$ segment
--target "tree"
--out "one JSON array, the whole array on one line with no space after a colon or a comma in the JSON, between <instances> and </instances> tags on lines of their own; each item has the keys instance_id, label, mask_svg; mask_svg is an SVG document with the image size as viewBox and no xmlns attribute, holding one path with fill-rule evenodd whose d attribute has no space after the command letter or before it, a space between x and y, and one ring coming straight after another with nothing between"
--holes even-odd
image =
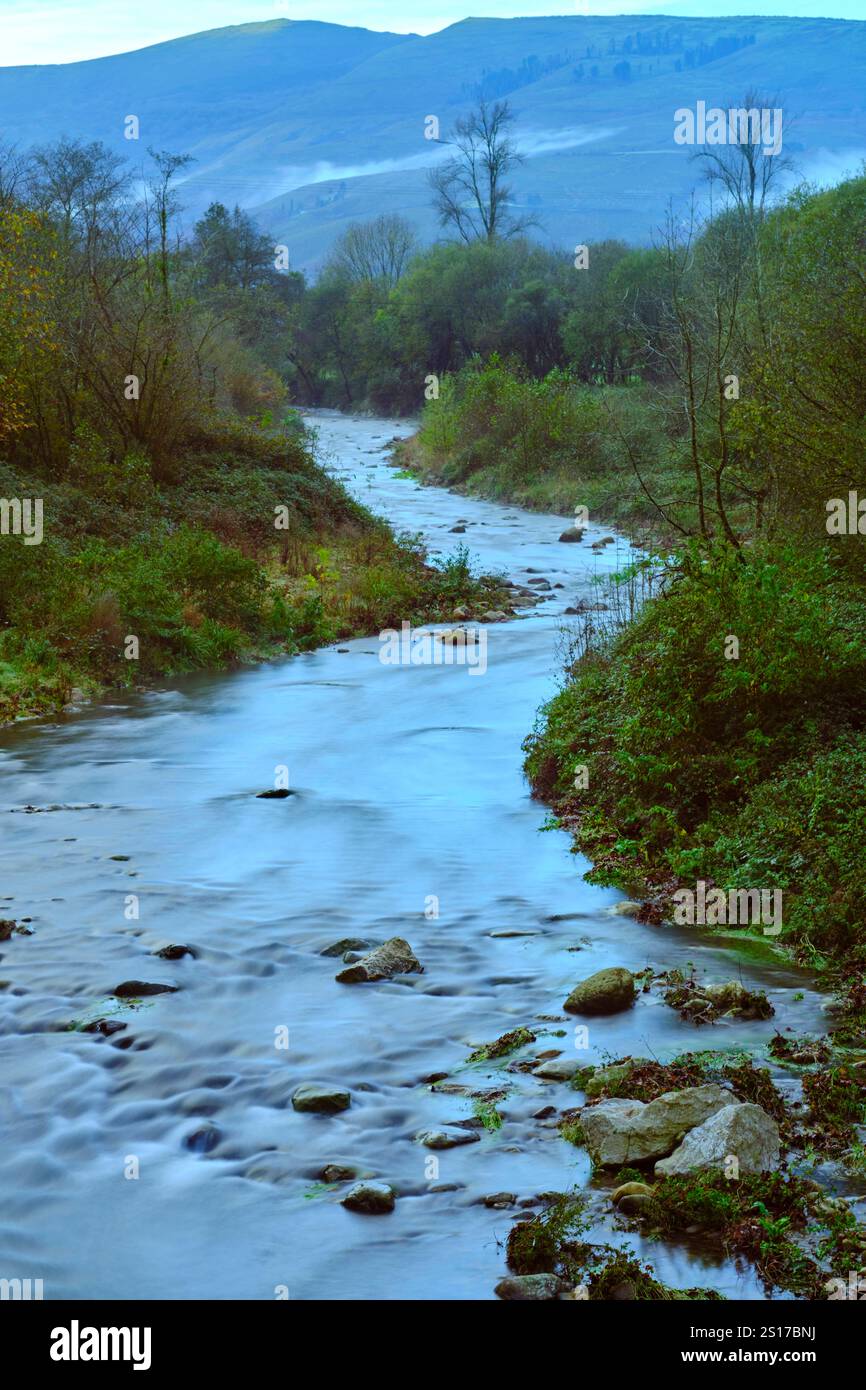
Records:
<instances>
[{"instance_id":1,"label":"tree","mask_svg":"<svg viewBox=\"0 0 866 1390\"><path fill-rule=\"evenodd\" d=\"M417 239L411 224L399 214L382 214L370 221L351 224L337 241L329 259L329 267L355 283L366 281L382 283L387 289L393 288L404 273L409 260L417 248Z\"/></svg>"},{"instance_id":2,"label":"tree","mask_svg":"<svg viewBox=\"0 0 866 1390\"><path fill-rule=\"evenodd\" d=\"M0 440L7 439L31 423L27 397L27 375L56 348L49 308L49 294L55 254L44 218L31 209L0 206Z\"/></svg>"},{"instance_id":3,"label":"tree","mask_svg":"<svg viewBox=\"0 0 866 1390\"><path fill-rule=\"evenodd\" d=\"M782 175L793 167L790 158L782 153L783 139L790 127L790 122L785 120L778 99L751 89L744 95L742 108L731 108L737 118L737 141L723 145L706 145L693 156L703 165L705 177L712 187L722 190L725 198L750 222L760 221L763 217L773 188L778 185ZM780 112L780 127L774 132L779 147L777 153L769 153L765 141L761 112Z\"/></svg>"},{"instance_id":4,"label":"tree","mask_svg":"<svg viewBox=\"0 0 866 1390\"><path fill-rule=\"evenodd\" d=\"M221 287L245 290L275 281L280 273L275 268L275 250L272 239L260 231L253 220L236 205L232 213L221 203L213 202L195 226L192 247L198 285L207 289Z\"/></svg>"},{"instance_id":5,"label":"tree","mask_svg":"<svg viewBox=\"0 0 866 1390\"><path fill-rule=\"evenodd\" d=\"M713 198L720 193L723 202L735 213L742 225L746 248L752 264L759 331L766 340L769 331L764 299L762 254L760 232L774 190L793 167L793 161L782 153L784 136L790 127L776 98L750 88L744 96L742 108L731 108L731 121L736 120L736 140L726 145L706 145L693 156L702 164ZM778 148L776 153L768 152L762 114L767 112L779 113L779 127L773 132Z\"/></svg>"},{"instance_id":6,"label":"tree","mask_svg":"<svg viewBox=\"0 0 866 1390\"><path fill-rule=\"evenodd\" d=\"M483 101L476 111L457 121L449 139L442 142L455 148L457 152L430 173L429 182L434 194L434 204L442 227L452 227L463 241L485 240L489 242L517 235L536 223L532 217L515 217L507 211L513 192L506 182L508 175L524 161L509 135L514 118L507 101L497 101L491 107Z\"/></svg>"},{"instance_id":7,"label":"tree","mask_svg":"<svg viewBox=\"0 0 866 1390\"><path fill-rule=\"evenodd\" d=\"M148 152L156 167L156 172L149 184L149 196L147 204L148 218L155 213L159 239L159 274L164 305L168 308L170 294L168 241L169 223L178 210L178 204L172 186L176 173L192 161L192 156L175 154L165 151L159 151L149 148Z\"/></svg>"}]
</instances>

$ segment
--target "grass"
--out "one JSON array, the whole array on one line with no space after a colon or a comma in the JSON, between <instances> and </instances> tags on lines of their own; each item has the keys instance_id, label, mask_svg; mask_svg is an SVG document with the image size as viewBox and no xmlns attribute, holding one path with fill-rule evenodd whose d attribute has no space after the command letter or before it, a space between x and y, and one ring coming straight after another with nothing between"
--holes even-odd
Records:
<instances>
[{"instance_id":1,"label":"grass","mask_svg":"<svg viewBox=\"0 0 866 1390\"><path fill-rule=\"evenodd\" d=\"M860 909L866 889L866 862L862 854L866 812L860 791L866 771L866 652L860 636L866 625L866 598L824 548L786 545L770 552L755 545L743 561L725 555L702 561L685 555L661 595L648 601L628 626L579 652L525 744L527 773L537 794L552 803L559 821L573 831L578 847L594 861L591 880L635 890L647 899L654 922L673 918L673 893L700 880L723 889L780 889L784 905L781 941L813 965L830 967L844 957L860 973L866 960L866 927ZM725 659L725 633L739 636L739 658ZM588 767L588 786L574 789L575 767Z\"/></svg>"},{"instance_id":2,"label":"grass","mask_svg":"<svg viewBox=\"0 0 866 1390\"><path fill-rule=\"evenodd\" d=\"M668 409L639 381L615 387L587 386L557 367L542 379L533 379L516 363L503 361L495 354L484 363L475 360L442 381L439 397L425 405L419 434L397 446L395 457L402 468L420 479L441 482L465 492L555 514L572 514L578 506L587 508L591 522L618 526L643 544L671 539L675 533L646 495L663 499L681 526L692 527L697 515L691 496L691 485L676 427Z\"/></svg>"},{"instance_id":3,"label":"grass","mask_svg":"<svg viewBox=\"0 0 866 1390\"><path fill-rule=\"evenodd\" d=\"M302 437L227 423L191 443L155 481L148 460L139 454L116 462L95 437L78 438L65 476L47 478L0 463L0 494L9 497L38 495L44 500L45 538L39 546L25 546L17 536L0 537L0 722L62 709L76 689L87 697L107 687L142 686L158 678L308 649L331 641L409 622L448 620L459 603L479 610L503 604L503 588L494 578L474 576L465 548L437 565L429 564L416 537L397 537L318 467Z\"/></svg>"}]
</instances>

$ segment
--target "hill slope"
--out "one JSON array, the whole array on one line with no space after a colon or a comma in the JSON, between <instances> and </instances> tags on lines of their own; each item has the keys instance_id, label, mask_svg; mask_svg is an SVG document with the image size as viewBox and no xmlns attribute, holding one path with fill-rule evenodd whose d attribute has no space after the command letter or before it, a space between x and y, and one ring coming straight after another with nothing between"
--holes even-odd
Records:
<instances>
[{"instance_id":1,"label":"hill slope","mask_svg":"<svg viewBox=\"0 0 866 1390\"><path fill-rule=\"evenodd\" d=\"M542 237L563 245L609 235L647 241L660 220L669 195L685 196L697 177L687 149L673 144L673 112L700 100L728 107L753 86L774 95L797 123L788 144L803 174L815 178L855 169L866 154L866 116L862 78L866 62L866 24L855 21L752 17L693 19L662 16L574 17L464 21L429 36L385 34L321 23L278 20L203 33L124 55L64 66L0 69L0 133L24 146L65 133L100 139L137 161L147 145L190 153L196 158L183 192L190 212L198 212L212 196L252 208L279 240L288 242L295 265L312 266L348 222L386 210L405 211L428 239L436 234L424 174L438 151L424 136L424 118L434 113L444 130L482 95L510 97L528 161L515 181L517 197L539 217ZM137 145L122 138L127 114L140 116L141 140Z\"/></svg>"}]
</instances>

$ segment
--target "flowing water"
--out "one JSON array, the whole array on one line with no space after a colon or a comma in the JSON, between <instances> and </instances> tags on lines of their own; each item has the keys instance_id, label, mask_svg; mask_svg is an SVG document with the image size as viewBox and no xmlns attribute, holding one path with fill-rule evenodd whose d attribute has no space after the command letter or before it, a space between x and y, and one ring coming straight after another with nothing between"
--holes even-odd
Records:
<instances>
[{"instance_id":1,"label":"flowing water","mask_svg":"<svg viewBox=\"0 0 866 1390\"><path fill-rule=\"evenodd\" d=\"M806 977L759 950L748 955L686 929L652 928L611 912L622 894L587 885L564 832L542 832L546 808L532 800L521 773L521 741L555 684L561 610L593 592L593 577L622 563L625 547L562 544L556 538L568 520L419 487L386 463L386 440L409 431L405 423L319 414L316 421L329 466L372 508L446 554L464 540L480 563L525 582L531 569L564 586L511 622L490 626L486 674L458 666L384 666L375 637L237 672L179 680L163 692L118 697L56 722L20 725L0 737L0 917L32 918L33 933L0 945L0 1121L0 1277L43 1278L46 1298L272 1298L280 1285L295 1299L488 1298L505 1269L502 1248L516 1210L488 1210L481 1197L506 1190L525 1202L542 1192L592 1184L587 1158L535 1112L580 1100L567 1085L465 1060L472 1047L525 1023L539 1032L535 1049L574 1055L574 1023L561 1004L577 980L607 965L666 968L683 964L767 990L778 1011L772 1023L724 1023L699 1032L649 994L628 1012L591 1022L587 1062L632 1053L668 1058L690 1048L761 1044L778 1027L820 1030L819 999ZM711 1284L733 1297L762 1297L754 1276L696 1246L651 1244L630 1233L626 1239L672 1285ZM342 936L379 940L405 935L425 973L375 985L337 985L339 961L319 953ZM473 1089L503 1088L502 1127L470 1145L441 1153L433 1174L417 1131L473 1115L471 1097L430 1091L431 1072ZM343 1162L390 1182L400 1195L391 1216L350 1214L318 1176L327 1162ZM175 984L180 990L120 1010L127 1029L109 1038L67 1028L112 1013L111 990L128 978ZM296 1085L310 1080L347 1086L352 1107L335 1117L295 1113L289 1100ZM293 797L261 801L278 765L288 765ZM601 1192L591 1206L594 1238L611 1238ZM189 944L198 955L168 962L151 954L167 943Z\"/></svg>"}]
</instances>

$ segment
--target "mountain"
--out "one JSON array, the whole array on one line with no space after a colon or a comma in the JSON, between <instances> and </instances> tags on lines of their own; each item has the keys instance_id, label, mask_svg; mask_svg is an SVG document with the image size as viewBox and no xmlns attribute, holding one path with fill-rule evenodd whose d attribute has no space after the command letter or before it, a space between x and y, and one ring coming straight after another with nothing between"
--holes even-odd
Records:
<instances>
[{"instance_id":1,"label":"mountain","mask_svg":"<svg viewBox=\"0 0 866 1390\"><path fill-rule=\"evenodd\" d=\"M567 246L609 235L647 242L662 219L669 196L684 201L699 177L688 148L673 142L674 112L679 107L739 105L750 87L772 96L793 123L785 143L802 176L837 179L866 159L866 22L750 16L707 19L649 16L468 19L428 36L382 33L318 22L278 20L205 32L126 54L66 65L0 68L0 137L25 147L67 134L102 141L139 164L147 146L195 156L182 192L190 217L214 198L248 207L277 240L288 244L294 266L313 267L348 222L394 209L412 218L425 240L437 235L425 174L442 149L424 137L425 117L437 116L442 133L481 97L508 97L517 116L516 134L527 160L513 180L516 202L537 216L540 238ZM124 140L124 117L139 116L140 142Z\"/></svg>"}]
</instances>

